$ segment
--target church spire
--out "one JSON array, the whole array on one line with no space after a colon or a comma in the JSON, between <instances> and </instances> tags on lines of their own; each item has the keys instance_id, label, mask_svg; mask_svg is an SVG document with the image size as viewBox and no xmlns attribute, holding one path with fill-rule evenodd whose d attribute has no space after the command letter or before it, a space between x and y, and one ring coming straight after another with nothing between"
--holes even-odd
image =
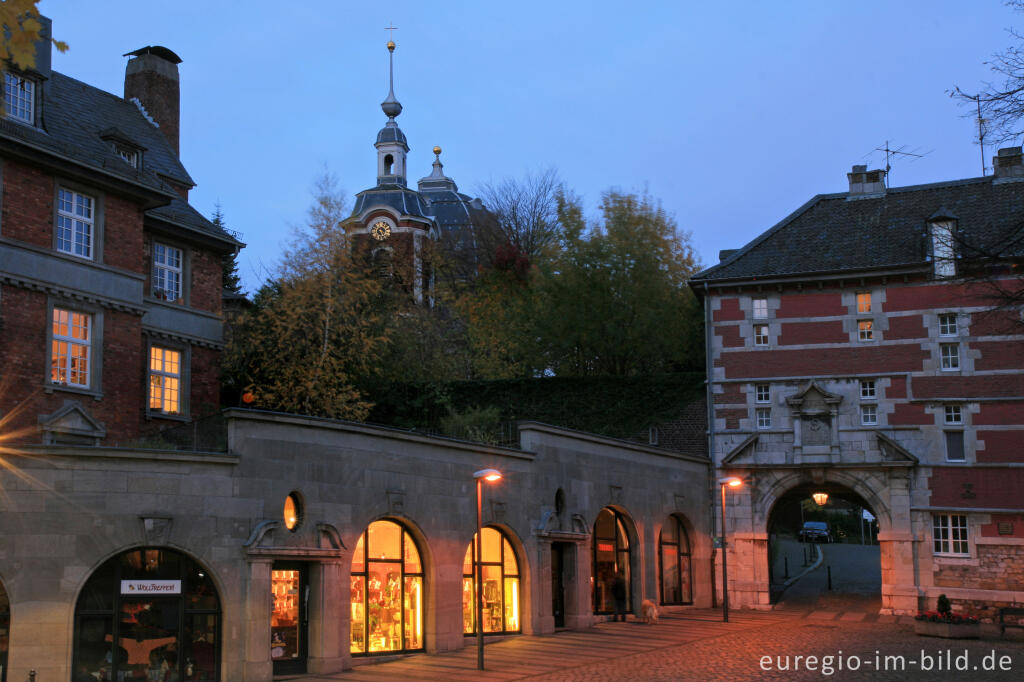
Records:
<instances>
[{"instance_id":1,"label":"church spire","mask_svg":"<svg viewBox=\"0 0 1024 682\"><path fill-rule=\"evenodd\" d=\"M375 146L378 151L378 185L395 185L406 186L406 156L409 150L405 135L400 129L395 119L402 111L402 106L395 97L393 83L393 54L396 46L393 40L389 40L387 46L389 53L389 94L380 107L388 117L386 124L378 133Z\"/></svg>"},{"instance_id":2,"label":"church spire","mask_svg":"<svg viewBox=\"0 0 1024 682\"><path fill-rule=\"evenodd\" d=\"M382 110L389 117L389 124L395 124L394 119L402 112L402 106L395 97L393 85L393 54L396 46L393 40L389 40L387 44L387 48L389 52L389 92L387 97L381 105Z\"/></svg>"}]
</instances>

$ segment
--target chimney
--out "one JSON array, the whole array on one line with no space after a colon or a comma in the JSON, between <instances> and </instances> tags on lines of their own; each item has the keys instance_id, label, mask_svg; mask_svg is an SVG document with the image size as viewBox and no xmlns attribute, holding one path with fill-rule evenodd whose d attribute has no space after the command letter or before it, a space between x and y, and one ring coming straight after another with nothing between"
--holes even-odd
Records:
<instances>
[{"instance_id":1,"label":"chimney","mask_svg":"<svg viewBox=\"0 0 1024 682\"><path fill-rule=\"evenodd\" d=\"M1013 178L1024 177L1024 159L1022 159L1022 146L999 149L996 157L993 157L993 166L995 178Z\"/></svg>"},{"instance_id":2,"label":"chimney","mask_svg":"<svg viewBox=\"0 0 1024 682\"><path fill-rule=\"evenodd\" d=\"M849 196L877 194L885 192L885 179L886 171L882 170L876 170L868 171L866 165L854 165L851 172L847 174L849 182Z\"/></svg>"},{"instance_id":3,"label":"chimney","mask_svg":"<svg viewBox=\"0 0 1024 682\"><path fill-rule=\"evenodd\" d=\"M169 49L159 46L148 46L124 55L131 57L126 66L124 90L124 98L130 101L136 98L148 114L158 125L160 130L169 141L176 155L179 155L180 95L178 65L182 60Z\"/></svg>"}]
</instances>

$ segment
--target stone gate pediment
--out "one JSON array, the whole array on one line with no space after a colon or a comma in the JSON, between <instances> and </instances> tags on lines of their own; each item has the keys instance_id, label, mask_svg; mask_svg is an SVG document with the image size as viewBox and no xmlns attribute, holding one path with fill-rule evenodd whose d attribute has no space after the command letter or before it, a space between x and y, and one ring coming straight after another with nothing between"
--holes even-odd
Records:
<instances>
[{"instance_id":1,"label":"stone gate pediment","mask_svg":"<svg viewBox=\"0 0 1024 682\"><path fill-rule=\"evenodd\" d=\"M756 463L755 451L759 438L759 434L753 434L744 440L735 447L726 455L722 461L721 466L725 466L752 465Z\"/></svg>"}]
</instances>

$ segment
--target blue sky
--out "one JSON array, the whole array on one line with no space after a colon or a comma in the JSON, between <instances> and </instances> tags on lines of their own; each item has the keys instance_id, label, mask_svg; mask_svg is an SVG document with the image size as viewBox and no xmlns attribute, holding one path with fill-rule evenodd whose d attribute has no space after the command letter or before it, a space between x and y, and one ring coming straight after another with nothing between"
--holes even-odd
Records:
<instances>
[{"instance_id":1,"label":"blue sky","mask_svg":"<svg viewBox=\"0 0 1024 682\"><path fill-rule=\"evenodd\" d=\"M218 1L165 3L43 0L41 10L54 21L54 36L70 43L69 53L54 56L55 70L121 95L126 52L148 45L164 45L181 56L181 159L197 182L190 201L207 216L220 201L229 227L242 232L248 246L239 259L244 282L250 292L268 274L293 226L303 222L314 179L327 167L350 196L376 183L375 135L386 119L378 106L387 94L387 24L396 24L396 95L405 108L398 121L410 141L409 182L429 174L434 144L442 146L446 173L473 196L480 184L553 166L593 213L603 189L648 190L692 236L703 264L714 264L720 249L740 247L818 193L845 191L851 164L884 167L884 156L871 151L886 142L928 154L922 159L894 161L891 182L898 186L981 175L974 124L945 92L955 84L972 91L991 76L983 61L1012 42L1005 29L1024 22L998 0L942 1L774 2L479 2Z\"/></svg>"}]
</instances>

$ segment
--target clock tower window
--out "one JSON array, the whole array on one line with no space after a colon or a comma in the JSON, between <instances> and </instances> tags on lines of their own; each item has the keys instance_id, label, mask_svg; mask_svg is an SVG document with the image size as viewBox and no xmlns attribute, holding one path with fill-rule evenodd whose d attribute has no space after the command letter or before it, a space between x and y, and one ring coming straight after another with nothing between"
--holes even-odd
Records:
<instances>
[{"instance_id":1,"label":"clock tower window","mask_svg":"<svg viewBox=\"0 0 1024 682\"><path fill-rule=\"evenodd\" d=\"M384 175L393 175L393 168L394 160L392 154L388 154L384 156L383 164L384 162Z\"/></svg>"}]
</instances>

